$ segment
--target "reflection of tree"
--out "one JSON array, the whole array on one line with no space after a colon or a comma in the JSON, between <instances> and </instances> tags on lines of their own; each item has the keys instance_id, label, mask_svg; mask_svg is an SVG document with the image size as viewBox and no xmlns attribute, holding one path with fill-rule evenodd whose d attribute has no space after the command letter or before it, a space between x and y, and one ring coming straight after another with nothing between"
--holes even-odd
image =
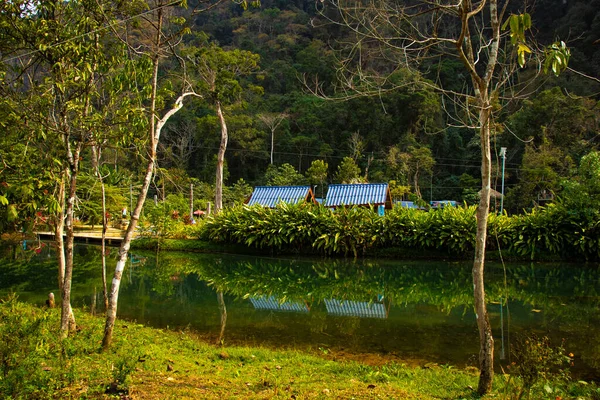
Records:
<instances>
[{"instance_id":1,"label":"reflection of tree","mask_svg":"<svg viewBox=\"0 0 600 400\"><path fill-rule=\"evenodd\" d=\"M225 330L227 319L227 312L222 291L217 291L217 299L219 307L220 315L220 333L218 338L215 344L222 344L224 339Z\"/></svg>"},{"instance_id":2,"label":"reflection of tree","mask_svg":"<svg viewBox=\"0 0 600 400\"><path fill-rule=\"evenodd\" d=\"M158 267L151 253L138 252L138 257L147 257L145 265L137 265L132 271L132 280L124 279L123 301L127 308L136 310L135 318L146 321L150 318L169 319L174 313L189 319L197 326L214 327L224 338L223 326L216 325L222 315L215 306L215 291L241 299L253 296L272 296L281 301L309 302L311 309L303 323L310 326L307 331L318 335L335 332L344 335L344 340L363 340L355 334L362 330L358 318L334 317L325 313L324 299L336 299L343 301L373 302L382 294L395 305L389 317L398 321L424 309L427 319L400 331L391 330L385 335L410 347L410 337L418 337L418 343L427 343L428 349L415 349L415 354L425 352L433 358L449 345L448 338L435 329L445 317L433 315L432 310L440 310L459 318L472 309L470 268L467 264L445 263L374 261L351 262L344 260L313 261L259 259L247 257L203 254L159 253ZM508 295L511 317L511 330L530 329L534 322L537 328L549 332L558 343L562 337L567 338L567 349L576 353L577 357L591 367L600 369L600 343L593 328L600 325L600 280L597 268L569 265L513 264L506 269L506 288L503 270L490 264L486 278L489 300L496 303ZM0 260L0 291L10 290L33 293L27 300L42 304L56 283L55 259L44 254L30 262ZM95 287L101 286L99 247L81 246L75 254L74 296L87 302ZM271 320L255 325L257 330L282 331L289 320L287 315L273 314ZM229 318L227 330L244 320L252 320L247 314L233 319ZM499 306L491 307L493 321L499 330ZM198 313L198 304L211 304L214 310ZM450 328L454 339L463 328ZM207 282L216 290L207 290Z\"/></svg>"}]
</instances>

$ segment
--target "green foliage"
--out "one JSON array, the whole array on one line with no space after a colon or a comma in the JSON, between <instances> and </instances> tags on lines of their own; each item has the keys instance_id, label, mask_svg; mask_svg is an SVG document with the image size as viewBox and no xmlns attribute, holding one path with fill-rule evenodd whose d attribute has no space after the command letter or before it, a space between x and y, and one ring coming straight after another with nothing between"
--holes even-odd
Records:
<instances>
[{"instance_id":1,"label":"green foliage","mask_svg":"<svg viewBox=\"0 0 600 400\"><path fill-rule=\"evenodd\" d=\"M0 393L8 397L15 398L28 396L41 398L50 397L55 388L52 375L43 370L40 366L52 350L51 345L42 334L42 330L47 328L45 323L49 316L43 312L38 311L30 315L24 314L24 305L16 301L16 297L12 297L6 300L0 300L0 376Z\"/></svg>"},{"instance_id":2,"label":"green foliage","mask_svg":"<svg viewBox=\"0 0 600 400\"><path fill-rule=\"evenodd\" d=\"M317 237L312 245L327 254L342 254L345 256L351 254L356 257L360 254L364 254L369 248L378 247L382 237L383 231L383 220L373 209L361 207L340 207L330 214L329 217L322 220L323 226L321 230L322 234Z\"/></svg>"},{"instance_id":3,"label":"green foliage","mask_svg":"<svg viewBox=\"0 0 600 400\"><path fill-rule=\"evenodd\" d=\"M521 398L525 393L530 399L533 393L534 398L560 398L569 394L564 391L565 383L569 382L570 376L568 369L572 361L573 354L567 354L564 346L552 347L548 337L539 338L534 335L521 337L517 342L512 351L513 362L510 367L510 372L520 379L519 392L517 398Z\"/></svg>"},{"instance_id":4,"label":"green foliage","mask_svg":"<svg viewBox=\"0 0 600 400\"><path fill-rule=\"evenodd\" d=\"M310 184L314 185L318 184L323 185L327 178L328 172L328 163L322 160L316 160L311 163L311 165L306 172L306 176Z\"/></svg>"},{"instance_id":5,"label":"green foliage","mask_svg":"<svg viewBox=\"0 0 600 400\"><path fill-rule=\"evenodd\" d=\"M527 13L516 15L511 15L502 26L502 30L505 30L510 25L510 32L511 44L517 48L517 61L522 69L525 65L525 58L526 54L531 53L531 49L526 44L525 32L531 28L531 16Z\"/></svg>"},{"instance_id":6,"label":"green foliage","mask_svg":"<svg viewBox=\"0 0 600 400\"><path fill-rule=\"evenodd\" d=\"M544 73L548 73L549 69L553 72L555 76L559 76L562 72L568 68L568 63L570 59L571 54L569 49L563 41L553 43L553 44L547 47L545 54L544 67Z\"/></svg>"},{"instance_id":7,"label":"green foliage","mask_svg":"<svg viewBox=\"0 0 600 400\"><path fill-rule=\"evenodd\" d=\"M435 250L458 257L467 258L471 256L474 248L476 227L475 206L465 207L448 207L426 211L397 207L380 217L371 209L359 207L338 208L334 212L320 205L303 204L293 205L282 203L273 209L244 206L226 210L220 214L209 218L203 228L200 237L217 243L240 244L252 247L294 252L312 250L317 253L333 255L363 255L376 249L394 247L404 249ZM536 208L529 213L510 217L505 215L490 215L489 222L488 248L521 258L535 259L548 255L570 259L600 259L600 224L597 218L588 218L556 205Z\"/></svg>"},{"instance_id":8,"label":"green foliage","mask_svg":"<svg viewBox=\"0 0 600 400\"><path fill-rule=\"evenodd\" d=\"M360 167L356 163L354 159L350 157L345 157L339 165L335 177L335 181L338 183L347 184L356 183L360 183L362 180Z\"/></svg>"},{"instance_id":9,"label":"green foliage","mask_svg":"<svg viewBox=\"0 0 600 400\"><path fill-rule=\"evenodd\" d=\"M292 165L285 163L277 168L275 165L269 165L266 172L265 177L267 185L272 186L280 186L301 185L305 184L306 180L304 176L297 171Z\"/></svg>"},{"instance_id":10,"label":"green foliage","mask_svg":"<svg viewBox=\"0 0 600 400\"><path fill-rule=\"evenodd\" d=\"M165 200L157 203L150 202L145 206L143 223L140 227L140 232L143 236L166 237L185 237L183 232L184 216L189 216L189 200L185 199L181 194L169 194Z\"/></svg>"}]
</instances>

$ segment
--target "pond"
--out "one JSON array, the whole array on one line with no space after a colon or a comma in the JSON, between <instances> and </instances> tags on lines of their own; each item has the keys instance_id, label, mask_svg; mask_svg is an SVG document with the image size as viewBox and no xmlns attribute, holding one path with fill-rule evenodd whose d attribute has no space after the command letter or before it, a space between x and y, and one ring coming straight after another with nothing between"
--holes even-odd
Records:
<instances>
[{"instance_id":1,"label":"pond","mask_svg":"<svg viewBox=\"0 0 600 400\"><path fill-rule=\"evenodd\" d=\"M119 300L119 318L158 327L191 330L211 341L222 340L225 345L242 344L309 350L334 358L349 358L370 362L393 361L425 366L429 363L449 364L461 367L477 365L478 335L472 304L471 264L467 262L418 262L383 260L326 260L261 258L219 254L159 253L134 251L125 270ZM495 339L495 357L500 367L511 363L515 342L527 336L548 337L553 345L564 345L566 350L575 354L575 364L572 370L580 379L600 380L600 270L597 265L513 263L505 265L490 263L486 266L486 288L489 313ZM50 245L31 250L7 251L10 257L0 260L0 298L14 292L24 301L43 304L49 291L57 293L56 264ZM102 301L100 248L80 244L76 249L73 283L73 305L100 312ZM110 269L114 268L117 249L113 248L108 264ZM226 311L226 324L222 326L221 304Z\"/></svg>"}]
</instances>

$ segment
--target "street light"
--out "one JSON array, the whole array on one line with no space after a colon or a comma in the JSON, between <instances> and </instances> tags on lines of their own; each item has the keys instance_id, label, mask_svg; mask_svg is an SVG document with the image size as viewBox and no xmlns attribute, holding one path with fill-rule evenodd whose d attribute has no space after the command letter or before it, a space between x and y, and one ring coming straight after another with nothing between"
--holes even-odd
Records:
<instances>
[{"instance_id":1,"label":"street light","mask_svg":"<svg viewBox=\"0 0 600 400\"><path fill-rule=\"evenodd\" d=\"M501 147L499 156L502 157L502 170L501 181L502 179L501 188L501 197L500 212L501 216L503 212L504 190L504 180L505 168L506 152L507 148L505 147Z\"/></svg>"},{"instance_id":2,"label":"street light","mask_svg":"<svg viewBox=\"0 0 600 400\"><path fill-rule=\"evenodd\" d=\"M507 147L501 147L499 155L502 158L501 193L500 216L503 212L504 188L504 179L505 167L506 153ZM504 328L503 305L503 299L501 296L500 303L501 329L502 342L501 343L502 345L501 350L500 359L505 359L504 338Z\"/></svg>"}]
</instances>

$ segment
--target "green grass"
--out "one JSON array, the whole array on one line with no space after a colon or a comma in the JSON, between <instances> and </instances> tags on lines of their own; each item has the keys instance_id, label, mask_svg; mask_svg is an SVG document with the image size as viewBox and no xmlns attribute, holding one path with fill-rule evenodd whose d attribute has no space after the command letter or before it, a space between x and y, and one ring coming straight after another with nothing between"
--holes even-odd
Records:
<instances>
[{"instance_id":1,"label":"green grass","mask_svg":"<svg viewBox=\"0 0 600 400\"><path fill-rule=\"evenodd\" d=\"M113 347L107 352L100 351L104 319L77 311L79 330L61 342L57 335L60 313L58 309L41 309L12 299L0 302L0 397L11 398L119 398L146 399L321 399L376 399L468 399L477 398L472 388L478 383L476 372L455 369L448 366L410 367L396 362L375 366L349 361L334 361L318 355L289 350L280 351L254 347L221 347L205 342L191 332L155 329L119 320L115 326ZM485 398L510 398L517 391L502 386L503 377L498 377L495 392ZM598 390L592 384L576 388L588 398Z\"/></svg>"}]
</instances>

